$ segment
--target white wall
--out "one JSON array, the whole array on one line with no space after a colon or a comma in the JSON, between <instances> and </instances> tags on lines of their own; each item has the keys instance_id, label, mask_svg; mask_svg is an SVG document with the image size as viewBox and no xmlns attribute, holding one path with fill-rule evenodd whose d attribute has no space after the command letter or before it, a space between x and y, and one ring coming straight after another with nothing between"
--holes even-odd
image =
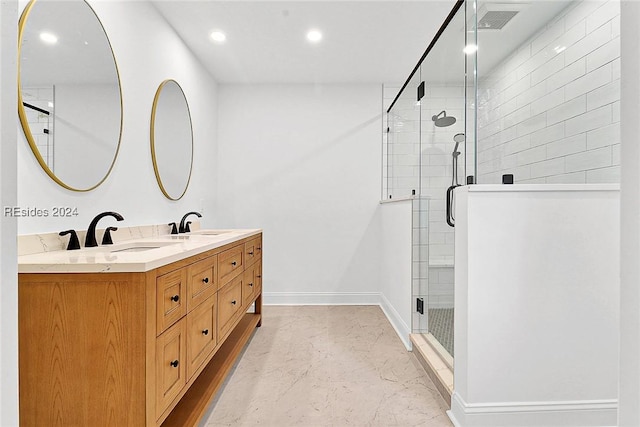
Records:
<instances>
[{"instance_id":1,"label":"white wall","mask_svg":"<svg viewBox=\"0 0 640 427\"><path fill-rule=\"evenodd\" d=\"M621 308L619 415L618 425L626 427L634 427L640 425L640 290L640 280L640 232L640 147L638 143L640 132L640 45L640 29L638 25L640 21L640 3L632 1L623 1L621 5L622 51L622 84L623 90L621 102L622 169L621 184L621 227L624 231L621 235Z\"/></svg>"},{"instance_id":2,"label":"white wall","mask_svg":"<svg viewBox=\"0 0 640 427\"><path fill-rule=\"evenodd\" d=\"M22 133L18 136L18 204L23 207L37 207L48 210L53 206L69 206L78 208L79 216L67 218L22 218L18 220L19 234L64 230L68 228L86 229L91 219L100 211L115 210L126 218L120 225L126 226L161 223L179 220L188 210L204 210L203 226L212 224L218 214L213 209L216 185L216 174L213 166L217 160L216 144L217 126L217 84L153 7L144 2L111 1L99 2L91 2L110 39L119 68L123 93L124 121L120 153L111 175L100 187L88 193L72 193L58 186L40 169ZM160 83L170 77L181 83L191 109L194 137L194 168L189 189L182 200L174 202L165 199L156 182L150 154L150 120L152 104L156 90ZM102 225L107 226L108 219Z\"/></svg>"},{"instance_id":3,"label":"white wall","mask_svg":"<svg viewBox=\"0 0 640 427\"><path fill-rule=\"evenodd\" d=\"M498 67L480 78L478 94L478 183L500 183L502 173L513 173L516 182L541 183L593 183L620 182L620 0L586 0L576 2L523 44ZM480 33L478 59L482 60L482 34Z\"/></svg>"},{"instance_id":4,"label":"white wall","mask_svg":"<svg viewBox=\"0 0 640 427\"><path fill-rule=\"evenodd\" d=\"M459 426L510 426L547 425L562 426L615 425L618 391L619 301L619 194L615 185L573 186L524 185L480 185L459 188L456 192L455 344L453 414Z\"/></svg>"},{"instance_id":5,"label":"white wall","mask_svg":"<svg viewBox=\"0 0 640 427\"><path fill-rule=\"evenodd\" d=\"M259 227L264 229L264 250L265 302L270 303L379 303L379 225L376 216L380 194L381 151L380 147L381 87L377 85L224 85L219 87L219 155L222 160L218 167L219 195L215 216L217 227Z\"/></svg>"},{"instance_id":6,"label":"white wall","mask_svg":"<svg viewBox=\"0 0 640 427\"><path fill-rule=\"evenodd\" d=\"M380 284L381 306L407 348L412 348L408 337L412 330L412 261L412 232L413 200L408 200L393 202L381 203L379 210L380 214L381 228L380 256L379 260L380 270ZM414 288L414 295L419 294ZM416 312L415 316L420 316Z\"/></svg>"},{"instance_id":7,"label":"white wall","mask_svg":"<svg viewBox=\"0 0 640 427\"><path fill-rule=\"evenodd\" d=\"M9 426L18 425L18 372L17 299L16 220L0 215L0 282L2 286L2 297L0 303L0 424ZM16 80L17 35L18 3L13 0L1 0L0 5L0 58L0 84L2 95L0 103L0 176L0 205L5 206L15 205L16 200L16 145L11 142L17 139Z\"/></svg>"}]
</instances>

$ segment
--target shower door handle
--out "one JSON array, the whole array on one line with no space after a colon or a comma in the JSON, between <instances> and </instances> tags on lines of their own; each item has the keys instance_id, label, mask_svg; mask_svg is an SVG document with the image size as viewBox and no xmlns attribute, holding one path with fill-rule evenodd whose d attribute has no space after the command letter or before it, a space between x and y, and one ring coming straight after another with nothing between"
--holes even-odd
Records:
<instances>
[{"instance_id":1,"label":"shower door handle","mask_svg":"<svg viewBox=\"0 0 640 427\"><path fill-rule=\"evenodd\" d=\"M446 196L446 220L448 225L452 227L455 227L454 219L452 214L453 200L453 190L460 185L452 185L447 189Z\"/></svg>"}]
</instances>

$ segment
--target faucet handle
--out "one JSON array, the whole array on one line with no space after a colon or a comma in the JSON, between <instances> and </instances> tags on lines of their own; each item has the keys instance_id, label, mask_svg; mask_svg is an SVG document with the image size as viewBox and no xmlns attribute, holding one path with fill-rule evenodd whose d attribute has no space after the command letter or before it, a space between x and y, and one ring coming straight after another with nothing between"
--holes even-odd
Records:
<instances>
[{"instance_id":1,"label":"faucet handle","mask_svg":"<svg viewBox=\"0 0 640 427\"><path fill-rule=\"evenodd\" d=\"M81 248L77 234L75 230L71 229L72 230L68 230L60 232L59 235L62 236L69 234L71 234L70 238L68 243L67 250L77 250Z\"/></svg>"},{"instance_id":2,"label":"faucet handle","mask_svg":"<svg viewBox=\"0 0 640 427\"><path fill-rule=\"evenodd\" d=\"M113 244L111 233L111 231L116 231L119 229L116 227L111 227L111 226L106 228L104 235L103 234L102 244L105 245Z\"/></svg>"},{"instance_id":3,"label":"faucet handle","mask_svg":"<svg viewBox=\"0 0 640 427\"><path fill-rule=\"evenodd\" d=\"M170 234L175 235L173 234L178 234L177 226L176 222L172 222L168 224L171 228L171 230Z\"/></svg>"},{"instance_id":4,"label":"faucet handle","mask_svg":"<svg viewBox=\"0 0 640 427\"><path fill-rule=\"evenodd\" d=\"M190 228L190 224L192 223L191 221L187 221L185 227L185 233L187 233L191 231Z\"/></svg>"}]
</instances>

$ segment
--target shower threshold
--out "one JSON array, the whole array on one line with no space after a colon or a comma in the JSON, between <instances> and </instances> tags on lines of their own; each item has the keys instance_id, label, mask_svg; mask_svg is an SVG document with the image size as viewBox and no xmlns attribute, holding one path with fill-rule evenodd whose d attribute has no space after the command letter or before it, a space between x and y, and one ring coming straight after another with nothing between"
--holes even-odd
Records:
<instances>
[{"instance_id":1,"label":"shower threshold","mask_svg":"<svg viewBox=\"0 0 640 427\"><path fill-rule=\"evenodd\" d=\"M425 370L427 374L434 383L437 389L447 404L451 407L451 396L453 392L453 358L431 334L418 334L410 334L410 339L412 343L412 351Z\"/></svg>"}]
</instances>

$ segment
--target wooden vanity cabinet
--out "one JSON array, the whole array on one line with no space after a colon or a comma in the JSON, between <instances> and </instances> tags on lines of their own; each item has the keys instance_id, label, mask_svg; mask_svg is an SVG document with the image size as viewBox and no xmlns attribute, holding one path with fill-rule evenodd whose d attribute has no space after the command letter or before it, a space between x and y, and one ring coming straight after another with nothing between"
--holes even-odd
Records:
<instances>
[{"instance_id":1,"label":"wooden vanity cabinet","mask_svg":"<svg viewBox=\"0 0 640 427\"><path fill-rule=\"evenodd\" d=\"M261 268L261 253L254 249L250 262L246 263L247 245L261 244L261 235L246 238L215 249L147 272L133 273L19 273L19 322L20 422L21 426L190 426L197 425L256 327L260 325L262 298L256 275ZM247 311L255 303L254 313ZM246 280L251 280L252 286L245 285Z\"/></svg>"}]
</instances>

